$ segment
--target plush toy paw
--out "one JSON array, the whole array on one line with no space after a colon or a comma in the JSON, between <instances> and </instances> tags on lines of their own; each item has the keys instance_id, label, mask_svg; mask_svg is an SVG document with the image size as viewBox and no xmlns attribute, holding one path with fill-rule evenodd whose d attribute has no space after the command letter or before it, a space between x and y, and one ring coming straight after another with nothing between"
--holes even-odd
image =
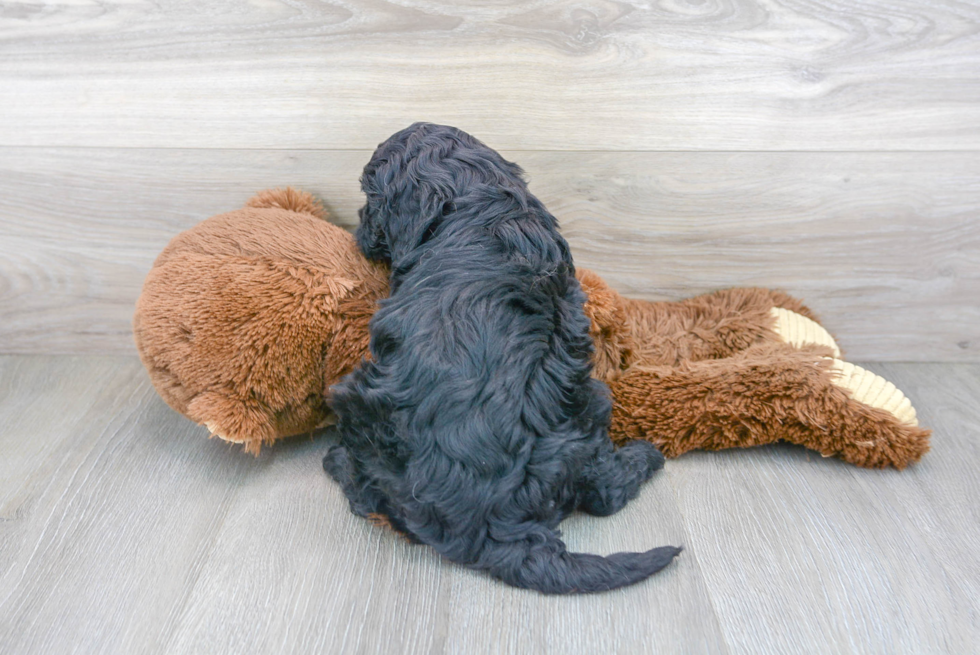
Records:
<instances>
[{"instance_id":1,"label":"plush toy paw","mask_svg":"<svg viewBox=\"0 0 980 655\"><path fill-rule=\"evenodd\" d=\"M629 437L651 440L670 458L694 449L715 450L787 441L808 447L827 457L834 456L861 467L878 468L890 466L900 469L920 459L929 449L930 431L917 426L911 403L895 386L869 371L827 356L827 346L806 345L798 349L779 342L762 342L730 358L685 363L681 366L633 367L610 384L615 399L610 434L617 442Z\"/></svg>"},{"instance_id":2,"label":"plush toy paw","mask_svg":"<svg viewBox=\"0 0 980 655\"><path fill-rule=\"evenodd\" d=\"M828 331L815 321L789 310L776 307L770 313L775 322L773 329L781 340L797 349L807 349L813 346L828 347L833 354L826 369L832 387L846 391L846 399L838 398L832 401L838 408L838 420L848 425L834 425L830 432L839 433L840 438L825 442L818 449L826 456L840 456L853 463L868 467L893 466L900 468L919 459L929 449L929 431L918 428L916 412L911 402L895 385L879 375L841 359L841 351Z\"/></svg>"},{"instance_id":3,"label":"plush toy paw","mask_svg":"<svg viewBox=\"0 0 980 655\"><path fill-rule=\"evenodd\" d=\"M818 345L830 348L835 358L841 358L841 351L834 339L826 329L817 322L795 312L779 307L775 307L770 310L770 314L775 322L773 329L782 341L798 348L808 345Z\"/></svg>"},{"instance_id":4,"label":"plush toy paw","mask_svg":"<svg viewBox=\"0 0 980 655\"><path fill-rule=\"evenodd\" d=\"M787 309L775 307L769 312L774 321L773 330L783 342L797 349L811 349L813 345L828 348L834 356L821 358L829 363L826 367L831 387L847 392L843 395L827 402L837 406L838 423L826 429L828 435L836 433L839 438L812 442L821 444L817 449L826 456L840 456L853 463L868 467L893 466L900 468L919 459L929 449L929 430L919 429L915 410L911 402L893 383L863 368L842 360L840 350L830 333L817 322Z\"/></svg>"},{"instance_id":5,"label":"plush toy paw","mask_svg":"<svg viewBox=\"0 0 980 655\"><path fill-rule=\"evenodd\" d=\"M275 436L269 437L270 431L264 431L255 437L250 437L236 431L225 429L216 421L206 421L202 424L207 428L211 437L215 437L231 443L245 444L245 452L250 452L257 455L263 443L269 444L282 438L273 427L271 433ZM319 430L336 424L337 420L335 414L329 413L309 431Z\"/></svg>"},{"instance_id":6,"label":"plush toy paw","mask_svg":"<svg viewBox=\"0 0 980 655\"><path fill-rule=\"evenodd\" d=\"M812 434L811 446L826 456L838 456L849 462L863 467L880 468L891 466L900 469L919 460L930 448L931 431L919 426L915 411L909 399L891 383L876 374L844 361L823 359L821 369L825 365L830 384L823 404L834 413L830 422L820 428L826 432Z\"/></svg>"},{"instance_id":7,"label":"plush toy paw","mask_svg":"<svg viewBox=\"0 0 980 655\"><path fill-rule=\"evenodd\" d=\"M830 368L833 384L841 388L847 389L853 400L888 413L901 423L912 426L918 426L916 412L909 399L888 380L856 365L834 358Z\"/></svg>"},{"instance_id":8,"label":"plush toy paw","mask_svg":"<svg viewBox=\"0 0 980 655\"><path fill-rule=\"evenodd\" d=\"M855 401L886 412L894 416L900 423L917 426L916 413L909 399L889 381L867 370L841 359L841 352L835 340L823 326L811 319L789 310L779 307L774 307L769 312L775 322L773 330L782 341L798 349L813 345L828 347L833 353L833 361L830 368L834 385L847 390Z\"/></svg>"},{"instance_id":9,"label":"plush toy paw","mask_svg":"<svg viewBox=\"0 0 980 655\"><path fill-rule=\"evenodd\" d=\"M212 436L228 442L242 444L247 453L258 454L263 443L271 443L276 437L273 416L253 399L242 399L224 393L210 392L199 393L188 405L187 410L188 417L206 426Z\"/></svg>"}]
</instances>

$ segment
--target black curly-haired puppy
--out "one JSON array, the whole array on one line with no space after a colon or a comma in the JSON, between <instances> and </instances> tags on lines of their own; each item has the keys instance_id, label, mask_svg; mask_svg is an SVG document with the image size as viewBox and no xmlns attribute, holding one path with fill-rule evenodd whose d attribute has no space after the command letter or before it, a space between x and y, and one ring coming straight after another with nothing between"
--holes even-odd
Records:
<instances>
[{"instance_id":1,"label":"black curly-haired puppy","mask_svg":"<svg viewBox=\"0 0 980 655\"><path fill-rule=\"evenodd\" d=\"M391 263L391 293L370 322L372 358L330 390L341 440L324 458L324 468L342 486L355 514L378 517L415 540L428 544L448 559L488 572L513 585L551 593L590 592L611 589L641 581L668 564L680 549L669 547L605 557L567 552L555 527L574 508L602 516L618 511L664 461L651 443L637 440L615 451L607 434L612 404L607 386L590 377L592 344L570 253L554 218L528 190L521 169L462 130L420 122L392 136L376 150L360 181L367 197L355 238L366 256Z\"/></svg>"}]
</instances>

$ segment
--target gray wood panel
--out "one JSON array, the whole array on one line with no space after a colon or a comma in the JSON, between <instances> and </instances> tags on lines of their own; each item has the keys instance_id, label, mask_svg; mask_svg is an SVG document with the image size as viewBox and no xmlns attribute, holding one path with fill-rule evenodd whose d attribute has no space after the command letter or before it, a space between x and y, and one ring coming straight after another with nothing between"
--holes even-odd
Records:
<instances>
[{"instance_id":1,"label":"gray wood panel","mask_svg":"<svg viewBox=\"0 0 980 655\"><path fill-rule=\"evenodd\" d=\"M843 0L831 3L746 0L635 2L434 3L421 0L320 3L219 1L202 4L178 2L134 3L114 0L96 3L7 3L0 14L0 144L146 147L369 148L395 130L419 119L450 123L476 133L496 148L543 150L963 150L980 148L980 6L953 0Z\"/></svg>"},{"instance_id":2,"label":"gray wood panel","mask_svg":"<svg viewBox=\"0 0 980 655\"><path fill-rule=\"evenodd\" d=\"M596 269L621 293L652 299L679 298L730 286L782 287L806 300L822 317L852 358L876 361L980 361L980 158L973 153L577 153L504 151L528 170L532 188L560 219L579 265ZM320 194L340 225L353 226L362 197L356 180L370 152L52 148L0 148L0 315L0 352L134 352L129 332L132 308L150 264L172 236L213 214L234 209L260 188L291 184Z\"/></svg>"},{"instance_id":3,"label":"gray wood panel","mask_svg":"<svg viewBox=\"0 0 980 655\"><path fill-rule=\"evenodd\" d=\"M682 545L686 548L673 564L649 581L632 588L606 594L575 597L543 597L507 587L491 579L464 570L457 576L449 596L448 630L445 653L518 653L635 653L654 652L677 653L728 653L727 639L719 625L704 583L699 553L691 548L685 517L679 512L673 490L666 475L658 474L649 482L638 497L614 517L599 518L574 515L561 524L564 539L571 550L604 554L642 550L661 545Z\"/></svg>"},{"instance_id":4,"label":"gray wood panel","mask_svg":"<svg viewBox=\"0 0 980 655\"><path fill-rule=\"evenodd\" d=\"M694 554L643 587L586 598L549 598L508 588L486 576L443 561L427 548L414 546L349 514L346 501L318 466L325 442L299 442L277 450L271 467L245 482L183 611L184 619L169 644L169 652L343 652L590 653L598 643L613 642L619 652L635 652L656 643L673 652L725 652ZM596 552L612 552L684 540L683 528L665 477L636 502L627 516L569 522L562 526L570 545ZM677 624L678 615L702 627L696 632L681 629Z\"/></svg>"},{"instance_id":5,"label":"gray wood panel","mask_svg":"<svg viewBox=\"0 0 980 655\"><path fill-rule=\"evenodd\" d=\"M98 399L130 394L131 388L146 376L141 369L133 365L131 358L89 356L56 358L33 356L35 357L0 358L0 416L4 417L0 429L0 498L0 521L11 519L18 511L23 500L14 501L23 484L33 477L43 477L52 473L43 466L57 459L59 450L75 448L79 425ZM7 563L0 561L0 569Z\"/></svg>"},{"instance_id":6,"label":"gray wood panel","mask_svg":"<svg viewBox=\"0 0 980 655\"><path fill-rule=\"evenodd\" d=\"M934 427L933 450L918 464L905 471L864 471L792 446L776 446L738 452L692 453L673 461L667 472L675 489L726 637L734 653L839 652L935 653L971 652L980 638L980 556L980 519L975 500L980 492L975 472L980 456L980 421L975 402L980 393L980 369L974 365L868 365L872 370L888 377L914 400L922 424Z\"/></svg>"},{"instance_id":7,"label":"gray wood panel","mask_svg":"<svg viewBox=\"0 0 980 655\"><path fill-rule=\"evenodd\" d=\"M0 352L57 353L135 353L131 327L135 301L156 253L143 252L123 246L111 246L86 248L61 239L32 239L1 236L0 244Z\"/></svg>"},{"instance_id":8,"label":"gray wood panel","mask_svg":"<svg viewBox=\"0 0 980 655\"><path fill-rule=\"evenodd\" d=\"M212 439L167 408L142 379L131 380L139 366L134 358L110 360L132 384L127 394L108 388L78 419L79 429L71 446L51 451L45 473L26 481L2 479L0 491L20 487L14 501L7 502L0 525L0 560L8 563L0 578L0 643L14 652L170 652L174 653L307 652L490 652L502 629L510 638L509 652L526 652L528 642L541 646L536 652L591 652L603 642L625 649L656 643L678 652L724 652L724 644L693 553L652 582L632 589L582 599L552 599L508 589L480 575L443 561L426 548L412 545L352 515L340 490L325 476L319 463L327 442L296 439L254 458ZM567 533L571 545L606 552L686 540L667 478L661 475L627 513L612 518L569 521ZM55 358L0 358L0 374L5 383L49 400L57 395L49 383L63 371L77 372L77 383L98 386L101 370L79 371ZM16 408L0 401L0 425ZM699 626L697 631L679 629L678 615ZM41 442L55 437L54 432L37 435Z\"/></svg>"},{"instance_id":9,"label":"gray wood panel","mask_svg":"<svg viewBox=\"0 0 980 655\"><path fill-rule=\"evenodd\" d=\"M106 387L98 365L81 372L65 365L62 358L35 358L28 363L15 363L14 370L3 374L17 386L44 399L54 408L60 396L56 379L67 373L77 374L77 382L101 391L83 412L75 413L69 433L41 429L31 437L47 447L46 458L22 484L22 475L3 479L0 489L17 491L4 506L0 530L0 640L6 653L90 652L149 653L166 641L199 574L200 566L244 474L262 463L202 437L200 430L168 409L156 395L136 359L115 360L118 380L129 379L128 388ZM34 420L43 424L47 409L33 409ZM4 412L2 424L13 417Z\"/></svg>"},{"instance_id":10,"label":"gray wood panel","mask_svg":"<svg viewBox=\"0 0 980 655\"><path fill-rule=\"evenodd\" d=\"M935 429L932 453L905 472L860 470L787 445L714 453L691 453L671 461L626 510L609 519L575 516L563 524L566 540L575 549L601 553L679 542L687 548L674 565L648 582L616 593L556 599L518 591L445 561L351 515L339 490L322 472L319 461L327 440L294 439L254 458L215 440L167 408L152 390L135 358L0 356L0 450L21 453L18 466L0 475L0 644L13 653L88 652L124 653L435 652L572 653L657 651L695 653L969 652L980 637L980 576L977 462L980 458L980 365L912 364L869 365L910 394L924 423Z\"/></svg>"},{"instance_id":11,"label":"gray wood panel","mask_svg":"<svg viewBox=\"0 0 980 655\"><path fill-rule=\"evenodd\" d=\"M270 452L268 464L241 483L222 530L214 540L195 587L182 610L182 620L165 650L174 653L240 653L434 652L445 610L442 589L451 572L428 550L408 545L393 535L353 516L342 493L324 473L320 464L327 442L301 439Z\"/></svg>"}]
</instances>

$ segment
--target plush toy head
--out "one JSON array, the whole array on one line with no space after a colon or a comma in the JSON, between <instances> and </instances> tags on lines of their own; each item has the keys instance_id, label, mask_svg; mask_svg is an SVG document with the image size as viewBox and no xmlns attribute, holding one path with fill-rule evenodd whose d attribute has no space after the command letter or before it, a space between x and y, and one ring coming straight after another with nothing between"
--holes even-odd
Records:
<instances>
[{"instance_id":1,"label":"plush toy head","mask_svg":"<svg viewBox=\"0 0 980 655\"><path fill-rule=\"evenodd\" d=\"M351 370L368 350L368 323L378 299L388 295L387 268L368 262L357 249L349 233L327 222L322 208L311 196L288 189L261 193L240 210L216 216L175 237L157 259L144 284L134 320L134 332L140 355L158 392L172 407L227 440L242 443L250 453L284 435L308 432L331 416L323 397L327 387Z\"/></svg>"},{"instance_id":2,"label":"plush toy head","mask_svg":"<svg viewBox=\"0 0 980 655\"><path fill-rule=\"evenodd\" d=\"M388 267L365 260L350 234L326 221L321 206L309 195L288 189L262 192L240 210L216 216L175 237L154 263L137 304L133 328L140 355L158 392L174 408L225 440L243 444L249 453L288 435L307 433L331 420L328 389L369 354L369 322L379 301L388 295ZM866 467L905 466L918 460L929 448L929 431L918 426L912 404L896 387L879 376L844 361L833 338L800 301L768 289L730 289L678 302L653 303L621 297L595 274L580 268L576 274L587 296L585 308L595 346L593 376L610 384L614 402L610 435L618 443L637 437L653 441L669 458L691 450L744 447L784 440Z\"/></svg>"}]
</instances>

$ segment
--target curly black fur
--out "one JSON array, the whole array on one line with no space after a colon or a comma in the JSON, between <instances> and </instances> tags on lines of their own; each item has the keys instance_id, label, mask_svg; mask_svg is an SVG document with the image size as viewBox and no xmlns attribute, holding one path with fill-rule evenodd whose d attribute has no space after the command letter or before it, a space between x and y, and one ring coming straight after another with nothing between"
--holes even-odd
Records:
<instances>
[{"instance_id":1,"label":"curly black fur","mask_svg":"<svg viewBox=\"0 0 980 655\"><path fill-rule=\"evenodd\" d=\"M669 547L605 557L567 552L556 529L561 519L574 509L605 516L621 509L664 460L651 443L637 440L615 451L607 433L611 409L609 388L590 377L592 344L570 253L554 218L528 190L521 169L466 133L454 128L418 123L398 133L377 148L360 181L368 199L355 237L364 254L391 263L391 297L383 302L370 324L372 358L330 390L342 441L325 456L324 468L341 484L355 514L385 517L390 525L457 562L488 571L508 583L549 593L590 592L615 588L640 581L667 565L680 549Z\"/></svg>"}]
</instances>

